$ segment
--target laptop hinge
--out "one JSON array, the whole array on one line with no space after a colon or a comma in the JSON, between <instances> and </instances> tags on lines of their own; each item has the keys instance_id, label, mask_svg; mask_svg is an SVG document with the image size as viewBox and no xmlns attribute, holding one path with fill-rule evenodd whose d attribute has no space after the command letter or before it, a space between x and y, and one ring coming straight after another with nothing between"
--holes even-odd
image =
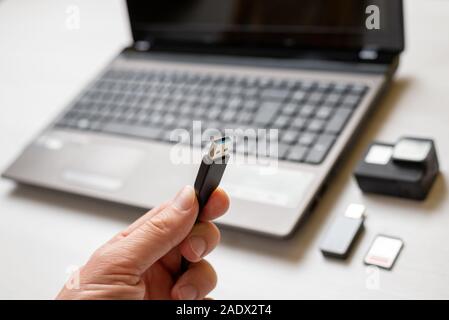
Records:
<instances>
[{"instance_id":1,"label":"laptop hinge","mask_svg":"<svg viewBox=\"0 0 449 320\"><path fill-rule=\"evenodd\" d=\"M152 46L151 42L149 41L144 40L140 40L135 42L134 41L133 47L136 51L140 52L144 52L149 51Z\"/></svg>"},{"instance_id":2,"label":"laptop hinge","mask_svg":"<svg viewBox=\"0 0 449 320\"><path fill-rule=\"evenodd\" d=\"M376 61L379 57L379 51L375 48L369 47L365 47L360 50L358 56L360 60L365 61Z\"/></svg>"},{"instance_id":3,"label":"laptop hinge","mask_svg":"<svg viewBox=\"0 0 449 320\"><path fill-rule=\"evenodd\" d=\"M188 53L166 52L160 52L156 50L147 42L141 43L138 50L136 49L137 41L132 47L124 50L123 57L133 59L147 59L165 61L196 63L204 64L205 63L229 65L255 66L258 67L270 67L290 69L300 69L330 71L371 73L386 73L394 60L393 57L384 57L383 53L377 51L360 53L365 59L359 59L353 62L349 61L337 61L318 59L285 59L236 56L196 54ZM385 59L385 63L377 63L377 60L372 60L376 54L379 60ZM358 53L354 52L355 56Z\"/></svg>"}]
</instances>

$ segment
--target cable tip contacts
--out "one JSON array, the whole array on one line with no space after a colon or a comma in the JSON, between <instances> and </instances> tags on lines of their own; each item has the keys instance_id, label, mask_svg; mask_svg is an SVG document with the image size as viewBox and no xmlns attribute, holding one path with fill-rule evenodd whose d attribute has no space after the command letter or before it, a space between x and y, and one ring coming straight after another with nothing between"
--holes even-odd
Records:
<instances>
[{"instance_id":1,"label":"cable tip contacts","mask_svg":"<svg viewBox=\"0 0 449 320\"><path fill-rule=\"evenodd\" d=\"M228 155L230 151L230 147L232 143L232 142L231 138L226 136L227 137L223 137L213 140L210 147L209 152L209 156L213 161L227 156Z\"/></svg>"}]
</instances>

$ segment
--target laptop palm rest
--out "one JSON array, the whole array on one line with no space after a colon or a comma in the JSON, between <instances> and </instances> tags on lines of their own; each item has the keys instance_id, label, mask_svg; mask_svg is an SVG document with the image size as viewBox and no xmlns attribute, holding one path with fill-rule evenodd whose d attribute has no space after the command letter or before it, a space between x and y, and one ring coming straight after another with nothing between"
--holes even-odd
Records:
<instances>
[{"instance_id":1,"label":"laptop palm rest","mask_svg":"<svg viewBox=\"0 0 449 320\"><path fill-rule=\"evenodd\" d=\"M297 170L293 170L277 167L268 167L252 165L239 165L235 164L228 167L221 185L233 198L287 208L296 208L300 203L307 189L310 185L314 177L313 173Z\"/></svg>"}]
</instances>

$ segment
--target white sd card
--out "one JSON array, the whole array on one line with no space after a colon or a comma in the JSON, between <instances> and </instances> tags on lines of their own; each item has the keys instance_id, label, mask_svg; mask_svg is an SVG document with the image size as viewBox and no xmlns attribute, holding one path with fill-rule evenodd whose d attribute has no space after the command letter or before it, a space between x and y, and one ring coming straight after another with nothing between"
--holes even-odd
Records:
<instances>
[{"instance_id":1,"label":"white sd card","mask_svg":"<svg viewBox=\"0 0 449 320\"><path fill-rule=\"evenodd\" d=\"M370 248L364 260L365 263L369 265L374 265L386 269L390 270L393 266L403 246L403 242L401 239L380 235L378 235L375 239Z\"/></svg>"}]
</instances>

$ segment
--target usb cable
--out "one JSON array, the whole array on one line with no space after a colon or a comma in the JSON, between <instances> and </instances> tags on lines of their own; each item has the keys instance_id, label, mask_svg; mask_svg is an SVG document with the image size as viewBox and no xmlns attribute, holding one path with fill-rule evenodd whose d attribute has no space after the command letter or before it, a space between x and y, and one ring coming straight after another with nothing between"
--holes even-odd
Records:
<instances>
[{"instance_id":1,"label":"usb cable","mask_svg":"<svg viewBox=\"0 0 449 320\"><path fill-rule=\"evenodd\" d=\"M230 137L223 137L212 141L212 142L208 153L203 157L195 182L194 187L198 203L199 203L199 215L213 192L218 186L222 178L230 156L229 156L231 141ZM181 267L181 273L185 272L189 266L189 262L182 256Z\"/></svg>"}]
</instances>

